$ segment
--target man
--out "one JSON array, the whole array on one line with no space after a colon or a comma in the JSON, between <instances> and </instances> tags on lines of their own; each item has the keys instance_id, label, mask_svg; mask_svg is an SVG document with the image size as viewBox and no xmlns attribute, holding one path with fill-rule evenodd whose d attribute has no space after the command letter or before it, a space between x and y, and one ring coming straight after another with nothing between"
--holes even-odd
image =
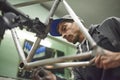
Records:
<instances>
[{"instance_id":1,"label":"man","mask_svg":"<svg viewBox=\"0 0 120 80\"><path fill-rule=\"evenodd\" d=\"M104 55L98 55L93 59L96 65L97 66L92 66L74 67L73 69L75 80L120 80L120 18L113 17L109 17L111 18L108 18L101 23L96 25L91 25L88 31L97 44L104 49L106 49L102 52L104 52ZM75 23L71 17L72 16L67 15L59 19L56 19L51 22L50 29L50 34L53 36L61 36L67 40L67 41L72 43L74 44L78 42L81 43L78 46L78 53L88 51L92 49L90 45L89 44L88 39L87 41L84 35L83 37L83 33L80 30L78 25ZM84 61L92 59L93 58L88 58L90 59L85 59ZM61 79L55 79L58 80L63 80Z\"/></svg>"}]
</instances>

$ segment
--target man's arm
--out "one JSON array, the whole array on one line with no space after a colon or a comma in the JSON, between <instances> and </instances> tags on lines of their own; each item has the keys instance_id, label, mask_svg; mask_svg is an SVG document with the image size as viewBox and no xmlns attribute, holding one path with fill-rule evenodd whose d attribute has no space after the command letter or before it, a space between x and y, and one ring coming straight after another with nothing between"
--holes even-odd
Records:
<instances>
[{"instance_id":1,"label":"man's arm","mask_svg":"<svg viewBox=\"0 0 120 80\"><path fill-rule=\"evenodd\" d=\"M61 78L57 76L51 72L40 67L38 68L37 68L33 70L32 79L35 80L67 80L62 78Z\"/></svg>"},{"instance_id":2,"label":"man's arm","mask_svg":"<svg viewBox=\"0 0 120 80\"><path fill-rule=\"evenodd\" d=\"M120 67L120 52L114 52L106 50L104 50L104 55L99 55L95 57L95 63L98 68L100 68L107 69Z\"/></svg>"},{"instance_id":3,"label":"man's arm","mask_svg":"<svg viewBox=\"0 0 120 80\"><path fill-rule=\"evenodd\" d=\"M95 63L97 67L106 69L120 67L120 49L119 47L119 52L111 52L113 51L104 50L104 55L99 55L94 58L95 59ZM119 34L118 38L120 39L120 18L114 17L108 18L112 21L110 22L114 22L116 25L117 26L112 26L116 28L116 32L118 36ZM119 41L120 41L120 40L119 39Z\"/></svg>"}]
</instances>

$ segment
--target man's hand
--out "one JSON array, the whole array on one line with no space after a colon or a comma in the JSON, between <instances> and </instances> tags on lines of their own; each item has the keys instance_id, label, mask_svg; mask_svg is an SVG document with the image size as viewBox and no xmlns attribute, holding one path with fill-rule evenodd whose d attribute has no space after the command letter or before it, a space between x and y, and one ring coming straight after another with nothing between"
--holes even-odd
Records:
<instances>
[{"instance_id":1,"label":"man's hand","mask_svg":"<svg viewBox=\"0 0 120 80\"><path fill-rule=\"evenodd\" d=\"M94 59L94 61L97 67L99 68L108 69L113 68L120 67L120 52L113 52L106 50L104 50L104 55L97 55Z\"/></svg>"},{"instance_id":2,"label":"man's hand","mask_svg":"<svg viewBox=\"0 0 120 80\"><path fill-rule=\"evenodd\" d=\"M33 73L33 80L56 80L56 76L52 73L49 71L42 68L38 68L34 70Z\"/></svg>"}]
</instances>

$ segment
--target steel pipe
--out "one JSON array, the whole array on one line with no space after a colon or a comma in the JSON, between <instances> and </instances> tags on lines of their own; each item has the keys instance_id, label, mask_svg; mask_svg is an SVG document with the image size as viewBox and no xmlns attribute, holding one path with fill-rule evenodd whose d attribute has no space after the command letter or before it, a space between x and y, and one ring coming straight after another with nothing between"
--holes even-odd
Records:
<instances>
[{"instance_id":1,"label":"steel pipe","mask_svg":"<svg viewBox=\"0 0 120 80\"><path fill-rule=\"evenodd\" d=\"M88 32L88 31L84 26L80 20L78 18L72 9L65 0L62 0L66 9L76 23L80 28L81 31L84 35L89 41L92 47L96 46L96 43L95 42Z\"/></svg>"},{"instance_id":2,"label":"steel pipe","mask_svg":"<svg viewBox=\"0 0 120 80\"><path fill-rule=\"evenodd\" d=\"M79 60L77 59L82 60L83 59L90 58L92 55L92 51L88 51L90 52L86 52L82 54L78 54L67 56L60 57L56 58L51 58L37 61L33 62L26 63L28 64L24 66L28 67L32 67L39 66L43 66L47 65L52 64L63 62L69 61L72 60Z\"/></svg>"},{"instance_id":3,"label":"steel pipe","mask_svg":"<svg viewBox=\"0 0 120 80\"><path fill-rule=\"evenodd\" d=\"M45 68L50 69L65 68L68 67L83 66L87 66L91 65L91 62L89 61L84 61L82 62L70 62L60 63L56 63L52 65L48 65L48 67L46 64Z\"/></svg>"},{"instance_id":4,"label":"steel pipe","mask_svg":"<svg viewBox=\"0 0 120 80\"><path fill-rule=\"evenodd\" d=\"M31 62L31 60L32 60L36 50L40 43L41 39L39 38L37 38L37 39L32 46L32 47L27 57L27 62Z\"/></svg>"},{"instance_id":5,"label":"steel pipe","mask_svg":"<svg viewBox=\"0 0 120 80\"><path fill-rule=\"evenodd\" d=\"M21 59L25 65L27 63L24 52L20 44L19 39L15 30L16 29L11 29L12 38L13 38L15 45L20 57L21 57Z\"/></svg>"}]
</instances>

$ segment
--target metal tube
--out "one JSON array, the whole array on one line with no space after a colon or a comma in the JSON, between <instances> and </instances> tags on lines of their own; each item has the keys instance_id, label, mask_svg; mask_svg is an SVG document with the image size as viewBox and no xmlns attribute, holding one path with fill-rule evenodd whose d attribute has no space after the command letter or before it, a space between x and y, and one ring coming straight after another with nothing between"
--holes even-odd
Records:
<instances>
[{"instance_id":1,"label":"metal tube","mask_svg":"<svg viewBox=\"0 0 120 80\"><path fill-rule=\"evenodd\" d=\"M35 51L39 45L41 40L42 39L38 38L37 39L32 46L31 50L30 51L28 56L27 57L27 62L30 62L32 59L35 53Z\"/></svg>"},{"instance_id":2,"label":"metal tube","mask_svg":"<svg viewBox=\"0 0 120 80\"><path fill-rule=\"evenodd\" d=\"M50 29L50 28L49 24L51 20L51 16L52 18L61 0L55 0L50 10L50 12L47 18L46 17L45 23L47 26L45 33L48 34L48 33Z\"/></svg>"},{"instance_id":3,"label":"metal tube","mask_svg":"<svg viewBox=\"0 0 120 80\"><path fill-rule=\"evenodd\" d=\"M86 61L82 62L70 62L60 63L56 63L52 65L45 66L45 68L50 69L51 69L64 68L69 67L82 66L89 66L91 63L89 61Z\"/></svg>"},{"instance_id":4,"label":"metal tube","mask_svg":"<svg viewBox=\"0 0 120 80\"><path fill-rule=\"evenodd\" d=\"M21 57L23 63L26 64L27 63L26 60L23 49L21 47L18 36L17 35L15 29L11 29L11 33L16 47L20 57Z\"/></svg>"},{"instance_id":5,"label":"metal tube","mask_svg":"<svg viewBox=\"0 0 120 80\"><path fill-rule=\"evenodd\" d=\"M21 7L30 6L28 5L38 4L49 1L53 1L51 0L35 0L31 1L27 1L22 3L14 4L13 6L17 7L17 8Z\"/></svg>"},{"instance_id":6,"label":"metal tube","mask_svg":"<svg viewBox=\"0 0 120 80\"><path fill-rule=\"evenodd\" d=\"M31 49L29 54L27 58L27 62L30 62L34 55L34 53L38 46L41 40L39 37L38 37L34 44L33 43L32 49ZM49 20L52 15L53 17L53 15L55 12L56 8L57 8L60 1L61 0L56 0L53 5L50 11L50 13L45 22L45 24L48 24L48 20ZM48 31L47 29L47 31L46 34Z\"/></svg>"},{"instance_id":7,"label":"metal tube","mask_svg":"<svg viewBox=\"0 0 120 80\"><path fill-rule=\"evenodd\" d=\"M79 59L80 60L88 58L92 56L92 51L88 51L90 52L86 52L82 54L73 55L60 57L56 58L51 58L37 61L28 63L26 66L28 67L41 66L51 64L63 62L71 60L75 60Z\"/></svg>"},{"instance_id":8,"label":"metal tube","mask_svg":"<svg viewBox=\"0 0 120 80\"><path fill-rule=\"evenodd\" d=\"M80 28L81 31L84 35L89 41L92 47L96 46L96 43L95 42L90 35L87 30L78 18L72 9L67 3L65 0L63 0L64 5L66 9L73 19L77 24Z\"/></svg>"},{"instance_id":9,"label":"metal tube","mask_svg":"<svg viewBox=\"0 0 120 80\"><path fill-rule=\"evenodd\" d=\"M58 7L59 4L61 0L55 0L52 7L51 8L50 12L48 16L45 21L45 24L48 24L50 17L54 17L53 16L55 12Z\"/></svg>"}]
</instances>

